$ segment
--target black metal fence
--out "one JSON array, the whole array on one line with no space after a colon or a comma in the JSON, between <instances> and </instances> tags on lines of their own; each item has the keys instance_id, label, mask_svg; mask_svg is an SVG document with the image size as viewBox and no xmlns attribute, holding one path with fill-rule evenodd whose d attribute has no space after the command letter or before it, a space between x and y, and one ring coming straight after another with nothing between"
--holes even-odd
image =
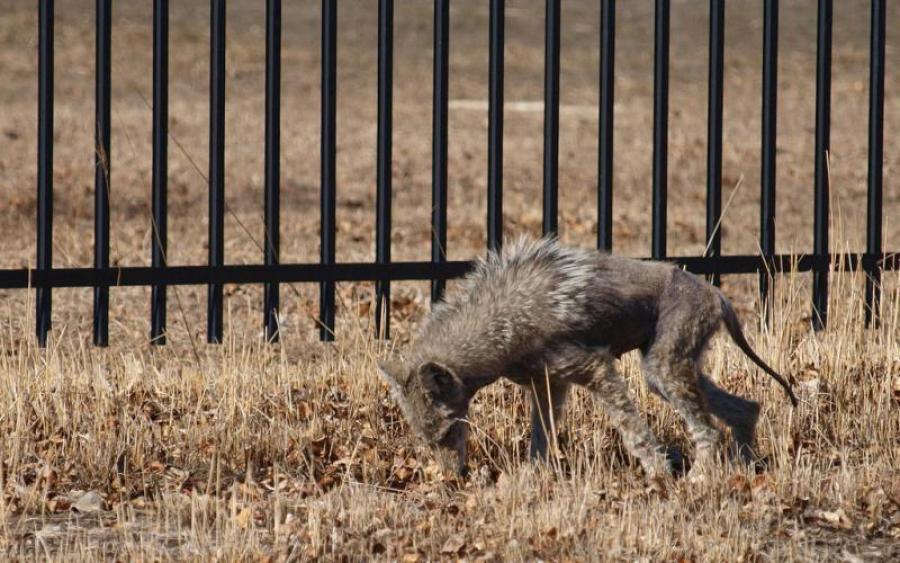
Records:
<instances>
[{"instance_id":1,"label":"black metal fence","mask_svg":"<svg viewBox=\"0 0 900 563\"><path fill-rule=\"evenodd\" d=\"M322 0L321 210L320 263L283 265L279 260L281 0L266 0L265 163L265 241L262 265L224 265L224 168L226 0L211 0L209 163L209 252L207 265L167 266L168 23L169 0L153 0L152 246L150 267L109 267L110 73L112 0L96 0L96 144L94 268L52 268L54 0L39 0L37 196L37 268L0 270L0 288L35 288L37 341L44 346L51 324L51 294L53 287L94 287L93 343L102 347L108 343L109 287L114 286L151 286L151 342L163 345L166 331L166 286L180 284L208 284L207 341L221 342L223 329L223 283L264 283L264 325L270 341L278 338L279 282L317 282L320 286L320 336L325 341L334 338L336 281L376 281L376 331L387 335L391 280L432 280L432 300L440 299L446 279L465 274L470 263L447 261L447 195L449 0L434 0L432 256L430 262L392 262L391 255L393 0L378 0L378 50L376 256L375 263L336 263L335 210L337 0ZM818 0L814 205L814 252L800 256L775 254L775 225L778 23L778 0L764 0L761 168L760 255L721 255L722 142L725 21L725 0L710 0L707 207L708 252L702 257L670 257L666 248L668 101L670 0L655 0L651 257L675 262L718 283L721 274L759 273L763 297L769 296L773 272L813 271L813 321L818 329L827 323L828 272L833 268L864 269L867 275L865 297L866 323L877 320L881 270L898 268L898 254L882 252L882 185L886 0L871 0L867 244L865 253L836 256L829 253L828 164L830 116L832 0ZM487 246L498 250L502 239L504 28L504 0L490 0ZM600 39L598 214L598 248L612 250L613 139L615 0L601 0ZM557 231L560 45L560 0L546 0L545 29L543 212L543 233Z\"/></svg>"}]
</instances>

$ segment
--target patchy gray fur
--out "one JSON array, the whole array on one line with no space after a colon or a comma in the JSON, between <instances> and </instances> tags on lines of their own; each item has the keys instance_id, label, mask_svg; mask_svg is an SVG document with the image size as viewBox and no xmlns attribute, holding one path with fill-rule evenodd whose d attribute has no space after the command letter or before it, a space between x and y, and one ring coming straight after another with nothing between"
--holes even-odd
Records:
<instances>
[{"instance_id":1,"label":"patchy gray fur","mask_svg":"<svg viewBox=\"0 0 900 563\"><path fill-rule=\"evenodd\" d=\"M502 377L533 390L532 457L546 457L548 444L545 430L558 421L568 388L575 383L594 392L619 431L629 452L638 459L647 473L656 477L671 471L662 448L639 413L625 383L616 369L615 360L629 350L639 349L643 357L642 365L649 388L671 403L685 422L699 462L710 457L721 438L710 413L730 427L738 450L749 458L759 411L759 404L724 392L700 372L699 361L707 343L722 322L745 353L784 386L792 401L796 401L787 383L756 356L747 344L731 306L717 289L694 276L668 264L623 258L594 251L564 247L552 239L520 239L508 245L501 254L490 253L429 316L403 365L383 364L381 368L410 427L424 440L456 453L459 470L465 467L468 403L478 390Z\"/></svg>"}]
</instances>

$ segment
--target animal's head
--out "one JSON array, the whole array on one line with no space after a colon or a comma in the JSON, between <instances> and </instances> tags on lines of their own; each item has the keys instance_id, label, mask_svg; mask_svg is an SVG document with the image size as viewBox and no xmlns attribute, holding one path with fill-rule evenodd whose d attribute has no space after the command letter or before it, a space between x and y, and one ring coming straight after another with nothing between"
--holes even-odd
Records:
<instances>
[{"instance_id":1,"label":"animal's head","mask_svg":"<svg viewBox=\"0 0 900 563\"><path fill-rule=\"evenodd\" d=\"M389 384L391 394L413 432L427 444L438 447L443 454L456 454L456 470L464 474L466 470L466 444L468 433L468 425L465 419L471 394L459 377L448 367L432 361L410 366L394 363L380 362L378 368Z\"/></svg>"}]
</instances>

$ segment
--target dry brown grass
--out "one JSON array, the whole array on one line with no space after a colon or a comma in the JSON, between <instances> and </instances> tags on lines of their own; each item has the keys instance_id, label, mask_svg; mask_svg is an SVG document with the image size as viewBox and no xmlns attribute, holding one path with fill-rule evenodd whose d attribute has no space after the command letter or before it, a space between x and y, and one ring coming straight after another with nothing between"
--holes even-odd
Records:
<instances>
[{"instance_id":1,"label":"dry brown grass","mask_svg":"<svg viewBox=\"0 0 900 563\"><path fill-rule=\"evenodd\" d=\"M808 275L779 277L772 328L759 331L753 276L725 278L760 354L801 381L802 405L796 410L723 339L717 340L707 359L709 371L728 388L764 401L760 443L772 466L759 476L731 466L703 485L678 484L663 496L651 490L590 397L578 393L567 413L557 461L545 468L526 463L526 405L519 391L503 383L481 393L474 406L473 477L464 483L442 475L427 451L412 444L373 367L376 359L401 351L427 307L425 283L397 283L394 294L392 343L372 341L371 284L339 284L338 342L327 346L315 341L316 287L282 288L282 343L272 347L261 344L261 288L227 286L226 344L209 348L204 342L205 288L170 289L169 346L147 347L148 288L112 289L110 349L90 348L90 290L55 290L53 342L45 351L34 347L31 293L0 292L0 491L0 554L17 558L220 559L403 558L729 560L896 559L900 554L900 277L887 274L882 327L863 330L859 274L834 274L828 331L811 332ZM114 28L112 188L113 262L132 265L149 262L150 46L150 2L117 2ZM92 190L92 2L58 2L55 265L91 264ZM0 268L34 264L35 11L30 3L0 0L0 105ZM341 2L338 185L338 259L369 260L373 257L375 98L373 3ZM318 254L318 4L285 3L282 257L287 261L314 260ZM262 2L229 2L227 198L226 256L229 263L258 263L261 255L253 241L262 231ZM206 185L187 157L206 169L207 4L172 2L172 131L187 151L170 148L170 252L173 263L204 263ZM486 113L476 108L486 97L487 10L484 1L454 0L451 49L450 256L460 260L483 253ZM403 2L397 9L394 258L423 259L428 256L430 189L430 2ZM701 1L673 5L669 245L671 254L697 254L704 245L706 7ZM617 58L615 251L641 256L649 246L651 3L620 2ZM561 155L561 235L569 243L591 245L595 237L597 2L564 2ZM815 2L783 1L778 180L779 253L810 248ZM761 12L757 1L728 2L725 188L745 178L725 221L725 252L754 253L757 237ZM508 0L505 221L510 232L539 232L541 111L530 111L541 97L542 2ZM867 1L836 2L832 173L835 249L859 251L864 230ZM667 440L684 444L677 418L643 388L634 356L626 356L622 364L655 430ZM885 248L900 244L895 174L900 151L885 151ZM886 131L897 130L900 117L900 74L887 69ZM894 34L889 35L888 56L897 51Z\"/></svg>"},{"instance_id":2,"label":"dry brown grass","mask_svg":"<svg viewBox=\"0 0 900 563\"><path fill-rule=\"evenodd\" d=\"M788 277L779 285L778 312L769 331L753 334L754 346L780 370L797 376L802 403L796 410L723 338L716 340L706 360L711 374L731 389L764 401L759 447L771 457L768 471L758 474L729 465L704 484L678 483L663 495L651 490L590 397L577 393L567 414L558 458L548 467L534 467L526 460L527 412L523 392L506 383L484 390L473 405L472 478L465 482L443 475L428 451L413 444L375 369L374 361L390 353L387 345L369 339L371 318L343 316L342 338L331 346L288 337L280 346L266 346L252 336L231 336L222 347L200 347L199 358L167 348L90 348L66 334L42 351L10 329L4 332L0 372L2 482L0 486L0 547L8 556L94 559L100 555L124 559L390 558L548 559L647 558L652 560L887 559L900 555L900 292L887 295L882 328L865 331L860 320L860 276L835 274L830 330L815 335L802 319L808 306L800 277ZM684 443L675 414L645 390L633 355L622 364L654 429L668 441ZM86 490L98 493L102 503L78 510ZM28 317L31 309L20 303L8 312Z\"/></svg>"}]
</instances>

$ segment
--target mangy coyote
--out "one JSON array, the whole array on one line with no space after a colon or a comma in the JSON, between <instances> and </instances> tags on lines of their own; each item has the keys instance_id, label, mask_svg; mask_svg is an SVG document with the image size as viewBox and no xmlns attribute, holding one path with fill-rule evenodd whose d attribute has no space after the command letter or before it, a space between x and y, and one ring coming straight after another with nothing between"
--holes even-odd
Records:
<instances>
[{"instance_id":1,"label":"mangy coyote","mask_svg":"<svg viewBox=\"0 0 900 563\"><path fill-rule=\"evenodd\" d=\"M627 351L640 349L643 371L650 389L672 404L683 419L695 447L696 462L709 461L722 437L710 414L715 415L731 428L738 452L749 457L759 411L758 403L726 393L700 372L700 358L709 339L722 321L732 339L750 359L783 386L794 405L797 401L788 383L753 352L727 299L716 288L672 265L617 257L594 251L569 248L547 238L538 240L519 239L500 254L490 253L463 281L460 290L435 307L403 365L384 363L380 367L410 427L424 440L456 453L459 471L466 472L467 408L475 392L503 376L530 389L533 398L531 456L546 457L548 441L545 430L560 414L568 388L575 383L594 392L622 436L625 446L650 476L665 476L671 469L662 448L639 413L613 361Z\"/></svg>"}]
</instances>

